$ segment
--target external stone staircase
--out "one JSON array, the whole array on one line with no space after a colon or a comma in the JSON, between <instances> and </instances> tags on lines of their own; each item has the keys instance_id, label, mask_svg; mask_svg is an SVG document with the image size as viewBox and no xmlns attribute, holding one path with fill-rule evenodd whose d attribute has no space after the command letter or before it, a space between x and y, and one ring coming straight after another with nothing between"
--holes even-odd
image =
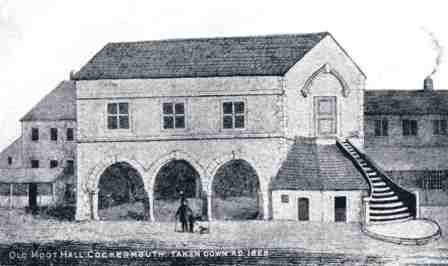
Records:
<instances>
[{"instance_id":1,"label":"external stone staircase","mask_svg":"<svg viewBox=\"0 0 448 266\"><path fill-rule=\"evenodd\" d=\"M369 185L369 194L364 203L364 219L362 228L365 233L371 237L382 240L398 244L415 245L422 245L439 238L442 233L438 223L431 220L418 217L418 196L412 192L408 191L394 183L381 169L375 162L359 150L348 140L337 140L337 145L347 156L364 176Z\"/></svg>"},{"instance_id":2,"label":"external stone staircase","mask_svg":"<svg viewBox=\"0 0 448 266\"><path fill-rule=\"evenodd\" d=\"M352 160L358 168L365 176L370 186L369 215L369 222L377 223L405 221L414 218L416 213L416 208L415 195L399 187L395 184L371 162L367 160L359 150L347 140L343 140L338 142L340 148L341 148L352 157Z\"/></svg>"}]
</instances>

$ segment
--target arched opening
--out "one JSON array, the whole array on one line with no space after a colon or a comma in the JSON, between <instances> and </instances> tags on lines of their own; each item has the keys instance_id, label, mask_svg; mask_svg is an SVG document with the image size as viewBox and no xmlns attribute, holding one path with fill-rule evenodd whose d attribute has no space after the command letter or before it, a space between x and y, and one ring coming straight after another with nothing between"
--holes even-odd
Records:
<instances>
[{"instance_id":1,"label":"arched opening","mask_svg":"<svg viewBox=\"0 0 448 266\"><path fill-rule=\"evenodd\" d=\"M200 176L196 170L185 160L171 160L160 169L155 179L154 190L154 217L156 221L169 222L174 221L176 212L180 204L181 199L183 198L187 199L188 204L196 217L201 216L204 212L203 196Z\"/></svg>"},{"instance_id":2,"label":"arched opening","mask_svg":"<svg viewBox=\"0 0 448 266\"><path fill-rule=\"evenodd\" d=\"M218 169L213 179L212 188L212 214L214 219L223 220L241 220L262 219L262 207L259 179L257 174L253 167L246 161L238 159L227 162Z\"/></svg>"},{"instance_id":3,"label":"arched opening","mask_svg":"<svg viewBox=\"0 0 448 266\"><path fill-rule=\"evenodd\" d=\"M118 162L108 167L103 173L100 178L98 186L99 190L98 199L98 216L100 220L149 220L149 201L147 193L144 187L143 179L136 169L132 167L129 163L123 162Z\"/></svg>"}]
</instances>

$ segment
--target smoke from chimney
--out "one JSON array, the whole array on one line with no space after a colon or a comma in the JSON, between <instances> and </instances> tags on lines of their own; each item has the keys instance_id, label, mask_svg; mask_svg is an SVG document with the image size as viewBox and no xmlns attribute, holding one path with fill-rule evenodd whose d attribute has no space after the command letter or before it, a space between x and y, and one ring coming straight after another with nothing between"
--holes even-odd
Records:
<instances>
[{"instance_id":1,"label":"smoke from chimney","mask_svg":"<svg viewBox=\"0 0 448 266\"><path fill-rule=\"evenodd\" d=\"M434 33L425 28L422 28L428 35L430 38L433 48L437 54L436 58L435 59L433 70L431 72L428 76L432 76L433 75L437 72L440 65L442 61L443 53L444 50L443 47L440 42L437 38Z\"/></svg>"},{"instance_id":2,"label":"smoke from chimney","mask_svg":"<svg viewBox=\"0 0 448 266\"><path fill-rule=\"evenodd\" d=\"M438 71L439 67L442 62L443 52L443 47L440 42L436 37L434 33L423 27L422 26L422 30L426 33L427 33L430 38L433 48L437 54L432 71L427 76L424 80L423 90L426 91L432 91L433 89L433 83L432 76Z\"/></svg>"}]
</instances>

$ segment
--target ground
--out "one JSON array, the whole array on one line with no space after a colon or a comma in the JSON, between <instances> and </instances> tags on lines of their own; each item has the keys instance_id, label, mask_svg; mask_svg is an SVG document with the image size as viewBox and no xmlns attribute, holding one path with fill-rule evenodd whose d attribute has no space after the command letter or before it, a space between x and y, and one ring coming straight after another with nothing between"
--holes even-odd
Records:
<instances>
[{"instance_id":1,"label":"ground","mask_svg":"<svg viewBox=\"0 0 448 266\"><path fill-rule=\"evenodd\" d=\"M219 221L202 224L210 229L210 234L193 234L174 232L174 223L152 223L145 221L97 221L81 222L59 221L32 216L21 210L1 209L0 214L0 237L2 244L25 243L35 242L40 243L46 243L58 241L73 241L83 243L139 243L147 248L283 248L292 249L298 252L346 254L408 258L437 258L444 257L448 259L448 238L445 233L440 239L423 246L406 246L387 243L370 238L361 232L358 223L323 223L287 221ZM432 215L440 222L443 232L448 232L448 212L444 209L433 209L425 209L423 215Z\"/></svg>"}]
</instances>

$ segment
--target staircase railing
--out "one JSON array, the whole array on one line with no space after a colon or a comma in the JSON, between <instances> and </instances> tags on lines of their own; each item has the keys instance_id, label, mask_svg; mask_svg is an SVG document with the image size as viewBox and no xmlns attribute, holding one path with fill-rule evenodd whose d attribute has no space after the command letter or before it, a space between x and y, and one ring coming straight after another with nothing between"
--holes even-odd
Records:
<instances>
[{"instance_id":1,"label":"staircase railing","mask_svg":"<svg viewBox=\"0 0 448 266\"><path fill-rule=\"evenodd\" d=\"M350 153L344 145L342 145L341 140L337 139L336 144L346 155L348 159L352 161L353 165L361 172L369 187L368 194L367 196L362 198L362 205L363 209L362 216L362 221L361 225L363 230L365 230L366 226L369 224L370 220L370 208L369 203L371 199L371 195L373 190L373 185L369 179L367 173ZM362 157L361 153L358 154Z\"/></svg>"},{"instance_id":2,"label":"staircase railing","mask_svg":"<svg viewBox=\"0 0 448 266\"><path fill-rule=\"evenodd\" d=\"M367 173L359 164L353 157L347 149L348 148L344 147L340 141L341 140L337 140L336 143L337 146L345 152L350 161L351 160L355 166L363 175L368 184L369 188L368 195L370 199L371 195L371 194L373 190L373 185L368 177ZM358 152L358 153L363 159L363 154ZM358 151L354 146L353 148L357 151Z\"/></svg>"},{"instance_id":3,"label":"staircase railing","mask_svg":"<svg viewBox=\"0 0 448 266\"><path fill-rule=\"evenodd\" d=\"M383 180L395 193L398 197L408 208L411 215L416 219L417 213L417 199L415 194L409 191L392 181L390 177L385 173L379 165L375 163L373 159L372 159L367 155L363 152L362 152L354 145L348 140L346 140L360 156L363 159L370 164L370 167L374 169L381 176ZM371 184L369 183L370 187L372 188Z\"/></svg>"}]
</instances>

